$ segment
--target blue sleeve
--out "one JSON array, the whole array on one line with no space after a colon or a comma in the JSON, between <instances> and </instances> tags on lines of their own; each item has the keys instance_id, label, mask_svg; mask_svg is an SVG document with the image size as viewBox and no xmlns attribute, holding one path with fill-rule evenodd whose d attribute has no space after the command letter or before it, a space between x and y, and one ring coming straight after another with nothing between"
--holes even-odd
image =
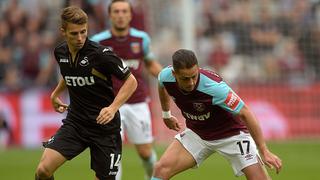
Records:
<instances>
[{"instance_id":1,"label":"blue sleeve","mask_svg":"<svg viewBox=\"0 0 320 180\"><path fill-rule=\"evenodd\" d=\"M165 68L161 70L161 71L158 76L158 80L160 87L164 87L164 82L175 82L175 79L172 74L172 68L173 67L169 66Z\"/></svg>"},{"instance_id":2,"label":"blue sleeve","mask_svg":"<svg viewBox=\"0 0 320 180\"><path fill-rule=\"evenodd\" d=\"M103 40L108 39L111 37L111 34L109 30L105 31L104 31L96 34L91 37L90 36L90 40L91 40L98 43Z\"/></svg>"},{"instance_id":3,"label":"blue sleeve","mask_svg":"<svg viewBox=\"0 0 320 180\"><path fill-rule=\"evenodd\" d=\"M203 81L199 83L199 90L203 92L212 96L212 104L215 105L219 106L224 109L230 112L235 114L239 113L243 106L244 106L244 102L241 99L224 81L218 82L214 81L211 79L201 74L200 80Z\"/></svg>"}]
</instances>

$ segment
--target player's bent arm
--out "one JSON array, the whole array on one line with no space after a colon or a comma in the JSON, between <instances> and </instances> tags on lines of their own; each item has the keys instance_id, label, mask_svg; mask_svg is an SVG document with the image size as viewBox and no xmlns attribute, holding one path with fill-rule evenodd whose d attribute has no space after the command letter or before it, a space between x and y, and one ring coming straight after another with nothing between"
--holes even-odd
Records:
<instances>
[{"instance_id":1,"label":"player's bent arm","mask_svg":"<svg viewBox=\"0 0 320 180\"><path fill-rule=\"evenodd\" d=\"M262 157L263 162L270 168L274 168L276 169L276 173L279 173L282 167L282 163L280 158L270 152L264 140L261 128L257 120L253 114L246 105L241 109L239 114L241 118L246 124L249 130L252 137L257 145L257 146Z\"/></svg>"},{"instance_id":2,"label":"player's bent arm","mask_svg":"<svg viewBox=\"0 0 320 180\"><path fill-rule=\"evenodd\" d=\"M168 93L165 88L158 85L158 89L159 97L161 103L162 111L162 117L165 124L168 128L176 131L180 131L181 130L181 126L178 121L176 117L172 116L170 110L170 97Z\"/></svg>"},{"instance_id":3,"label":"player's bent arm","mask_svg":"<svg viewBox=\"0 0 320 180\"><path fill-rule=\"evenodd\" d=\"M158 61L154 60L147 60L149 61L145 61L145 65L147 69L150 74L157 78L158 75L162 68L162 66Z\"/></svg>"},{"instance_id":4,"label":"player's bent arm","mask_svg":"<svg viewBox=\"0 0 320 180\"><path fill-rule=\"evenodd\" d=\"M137 87L137 81L135 77L131 74L130 74L120 89L112 104L109 106L117 111L120 107L122 105L129 99L136 89Z\"/></svg>"},{"instance_id":5,"label":"player's bent arm","mask_svg":"<svg viewBox=\"0 0 320 180\"><path fill-rule=\"evenodd\" d=\"M254 115L246 105L244 105L244 107L240 110L239 115L241 119L242 120L244 121L252 137L257 145L258 149L261 151L263 151L267 149L267 147L265 141L263 137L262 131L258 121L257 120Z\"/></svg>"},{"instance_id":6,"label":"player's bent arm","mask_svg":"<svg viewBox=\"0 0 320 180\"><path fill-rule=\"evenodd\" d=\"M62 77L59 82L53 92L52 92L50 97L52 105L56 112L63 113L66 109L67 111L68 105L64 103L59 99L59 95L66 89L66 85L64 80Z\"/></svg>"},{"instance_id":7,"label":"player's bent arm","mask_svg":"<svg viewBox=\"0 0 320 180\"><path fill-rule=\"evenodd\" d=\"M58 97L66 88L66 86L65 82L63 78L61 78L53 92L51 94L51 99Z\"/></svg>"},{"instance_id":8,"label":"player's bent arm","mask_svg":"<svg viewBox=\"0 0 320 180\"><path fill-rule=\"evenodd\" d=\"M168 93L165 88L160 86L160 84L158 84L158 92L161 105L162 109L162 111L169 111L170 109L170 97Z\"/></svg>"}]
</instances>

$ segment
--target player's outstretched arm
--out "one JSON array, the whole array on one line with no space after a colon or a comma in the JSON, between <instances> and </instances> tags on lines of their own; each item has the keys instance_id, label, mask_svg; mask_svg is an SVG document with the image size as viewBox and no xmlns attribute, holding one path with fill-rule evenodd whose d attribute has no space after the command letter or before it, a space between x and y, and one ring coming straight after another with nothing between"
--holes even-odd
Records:
<instances>
[{"instance_id":1,"label":"player's outstretched arm","mask_svg":"<svg viewBox=\"0 0 320 180\"><path fill-rule=\"evenodd\" d=\"M262 159L267 166L272 169L275 168L277 173L279 173L281 169L282 165L281 159L269 151L264 139L263 136L261 128L257 120L253 114L246 105L241 109L239 114L241 118L246 124L249 130L252 137L257 145L258 148L261 156L262 156Z\"/></svg>"},{"instance_id":2,"label":"player's outstretched arm","mask_svg":"<svg viewBox=\"0 0 320 180\"><path fill-rule=\"evenodd\" d=\"M100 124L106 124L113 119L116 112L117 112L121 105L125 103L130 97L136 89L137 87L137 82L135 78L131 73L128 78L127 78L122 86L119 91L113 102L110 106L103 108L100 112L97 118L97 123Z\"/></svg>"}]
</instances>

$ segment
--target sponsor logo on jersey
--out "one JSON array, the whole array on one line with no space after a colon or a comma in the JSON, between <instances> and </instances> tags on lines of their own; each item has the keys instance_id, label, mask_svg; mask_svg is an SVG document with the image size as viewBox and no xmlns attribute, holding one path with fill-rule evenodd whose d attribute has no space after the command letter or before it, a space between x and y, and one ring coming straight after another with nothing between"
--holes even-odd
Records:
<instances>
[{"instance_id":1,"label":"sponsor logo on jersey","mask_svg":"<svg viewBox=\"0 0 320 180\"><path fill-rule=\"evenodd\" d=\"M136 54L140 53L141 50L140 43L136 42L132 42L130 45L131 49L132 52Z\"/></svg>"},{"instance_id":2,"label":"sponsor logo on jersey","mask_svg":"<svg viewBox=\"0 0 320 180\"><path fill-rule=\"evenodd\" d=\"M94 78L93 76L87 77L70 76L66 76L64 77L66 84L66 85L71 86L87 86L94 85L95 83Z\"/></svg>"},{"instance_id":3,"label":"sponsor logo on jersey","mask_svg":"<svg viewBox=\"0 0 320 180\"><path fill-rule=\"evenodd\" d=\"M59 62L64 63L69 63L69 60L65 58L61 58L60 60L59 58Z\"/></svg>"},{"instance_id":4,"label":"sponsor logo on jersey","mask_svg":"<svg viewBox=\"0 0 320 180\"><path fill-rule=\"evenodd\" d=\"M205 114L199 115L195 115L185 112L183 112L183 115L188 119L193 120L197 120L201 121L209 119L211 115L211 113L209 112Z\"/></svg>"},{"instance_id":5,"label":"sponsor logo on jersey","mask_svg":"<svg viewBox=\"0 0 320 180\"><path fill-rule=\"evenodd\" d=\"M204 103L193 103L193 107L196 111L200 112L204 111L206 106L205 105Z\"/></svg>"},{"instance_id":6,"label":"sponsor logo on jersey","mask_svg":"<svg viewBox=\"0 0 320 180\"><path fill-rule=\"evenodd\" d=\"M89 65L88 57L86 56L85 55L84 59L81 60L79 64L81 65L79 66L84 66L82 67Z\"/></svg>"},{"instance_id":7,"label":"sponsor logo on jersey","mask_svg":"<svg viewBox=\"0 0 320 180\"><path fill-rule=\"evenodd\" d=\"M241 100L239 96L237 96L234 92L230 91L229 91L228 95L224 103L225 103L230 109L235 110L235 109L240 102L240 100Z\"/></svg>"}]
</instances>

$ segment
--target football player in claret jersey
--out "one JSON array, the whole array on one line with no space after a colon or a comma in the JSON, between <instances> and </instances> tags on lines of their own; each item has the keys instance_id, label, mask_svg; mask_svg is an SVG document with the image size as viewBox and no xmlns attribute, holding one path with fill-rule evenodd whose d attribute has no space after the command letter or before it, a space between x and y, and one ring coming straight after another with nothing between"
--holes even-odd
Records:
<instances>
[{"instance_id":1,"label":"football player in claret jersey","mask_svg":"<svg viewBox=\"0 0 320 180\"><path fill-rule=\"evenodd\" d=\"M280 171L282 164L280 159L275 155L269 151L265 142L258 122L252 113L236 93L224 82L220 76L211 71L199 68L196 56L193 52L189 50L182 49L175 52L172 57L173 65L165 68L159 73L159 94L162 110L162 114L165 125L170 129L177 131L181 131L181 125L175 117L170 114L170 95L186 120L186 129L176 135L174 140L169 146L158 162L156 163L152 180L166 180L181 172L190 168L199 166L202 162L212 154L216 152L220 154L229 161L236 176L245 175L247 179L254 180L266 180L270 178L263 164L276 169L277 174Z\"/></svg>"},{"instance_id":2,"label":"football player in claret jersey","mask_svg":"<svg viewBox=\"0 0 320 180\"><path fill-rule=\"evenodd\" d=\"M92 41L87 38L88 17L84 11L77 7L66 7L61 14L61 31L66 41L57 46L54 51L55 57L59 66L62 77L57 86L51 94L51 99L53 106L56 111L61 113L68 110L66 118L62 121L63 124L52 138L48 142L44 143L45 149L36 171L35 180L42 180L54 179L53 174L65 161L70 160L82 152L89 147L91 155L91 167L95 172L96 180L114 180L118 170L118 166L121 159L122 144L120 132L120 116L118 110L121 105L132 95L137 86L136 80L122 60L109 49ZM112 88L111 76L124 80L124 83L115 98ZM70 98L70 105L63 103L58 96L66 89L68 90Z\"/></svg>"},{"instance_id":3,"label":"football player in claret jersey","mask_svg":"<svg viewBox=\"0 0 320 180\"><path fill-rule=\"evenodd\" d=\"M126 132L129 141L134 144L141 159L145 171L146 179L150 179L154 164L156 161L156 154L152 146L153 141L151 121L151 115L147 100L148 100L147 85L144 71L144 67L149 74L156 78L162 67L155 59L153 54L150 49L150 38L147 33L131 27L129 24L132 18L131 5L127 0L113 0L109 5L108 11L111 25L111 29L103 31L91 37L91 40L98 42L103 45L110 47L116 54L122 58L138 81L138 85L137 89L128 101L119 109L122 123L122 132ZM114 88L116 93L123 82L115 79L114 84ZM120 179L119 172L116 180Z\"/></svg>"}]
</instances>

